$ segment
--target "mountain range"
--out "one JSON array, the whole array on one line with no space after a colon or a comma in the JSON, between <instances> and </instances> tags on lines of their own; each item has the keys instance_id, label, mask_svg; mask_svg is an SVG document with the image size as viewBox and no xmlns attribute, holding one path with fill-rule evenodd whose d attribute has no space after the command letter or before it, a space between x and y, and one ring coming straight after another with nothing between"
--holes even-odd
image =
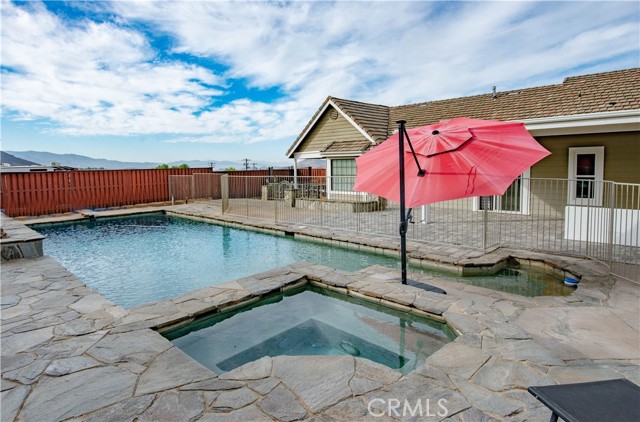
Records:
<instances>
[{"instance_id":1,"label":"mountain range","mask_svg":"<svg viewBox=\"0 0 640 422\"><path fill-rule=\"evenodd\" d=\"M19 158L3 151L0 151L0 162L2 165L19 166L27 166L38 165L38 163Z\"/></svg>"},{"instance_id":2,"label":"mountain range","mask_svg":"<svg viewBox=\"0 0 640 422\"><path fill-rule=\"evenodd\" d=\"M212 162L215 170L222 170L228 168L233 168L240 170L245 168L245 163L241 161L218 161L214 160L208 161L197 160L175 161L167 163L149 162L128 162L96 158L74 154L61 154L38 151L3 151L1 162L13 165L32 165L34 163L45 165L55 163L60 165L83 169L145 169L154 168L162 164L167 164L171 167L186 164L191 168L202 168L211 167ZM293 166L293 161L272 162L254 161L249 161L249 169L257 168L260 169L265 169L269 167L280 168ZM324 160L304 160L298 163L299 167L312 167L317 168L325 166ZM32 164L18 164L11 161L8 156L5 162L5 153L15 158L25 160L32 163Z\"/></svg>"}]
</instances>

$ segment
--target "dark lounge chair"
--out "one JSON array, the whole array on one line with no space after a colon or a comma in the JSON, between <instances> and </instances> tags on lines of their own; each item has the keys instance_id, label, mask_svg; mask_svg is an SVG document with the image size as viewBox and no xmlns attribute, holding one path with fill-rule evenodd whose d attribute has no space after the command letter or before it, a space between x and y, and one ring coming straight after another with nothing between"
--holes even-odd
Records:
<instances>
[{"instance_id":1,"label":"dark lounge chair","mask_svg":"<svg viewBox=\"0 0 640 422\"><path fill-rule=\"evenodd\" d=\"M529 387L528 391L552 411L551 422L557 421L558 417L567 422L597 422L604 421L627 422L640 422L640 387L625 379L610 380L582 383L542 386Z\"/></svg>"}]
</instances>

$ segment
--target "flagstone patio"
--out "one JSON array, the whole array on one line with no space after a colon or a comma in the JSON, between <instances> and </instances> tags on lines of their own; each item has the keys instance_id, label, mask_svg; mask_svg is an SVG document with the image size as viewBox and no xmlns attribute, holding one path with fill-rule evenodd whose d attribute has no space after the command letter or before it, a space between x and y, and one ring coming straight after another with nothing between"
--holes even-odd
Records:
<instances>
[{"instance_id":1,"label":"flagstone patio","mask_svg":"<svg viewBox=\"0 0 640 422\"><path fill-rule=\"evenodd\" d=\"M422 244L412 250L445 265L491 264L512 255L534 265L584 276L576 292L566 297L524 297L430 277L412 275L448 291L446 296L399 284L397 270L376 266L351 273L317 265L301 263L189 293L176 298L125 310L100 296L49 257L3 261L1 270L2 420L46 421L69 420L207 421L294 420L338 421L345 420L549 421L550 411L525 391L528 386L621 378L640 384L640 287L628 281L610 280L603 265L588 260L498 249L486 255L462 247L445 250ZM405 376L387 367L357 357L265 357L224 374L216 374L200 365L155 331L199 316L232 308L272 292L284 290L307 283L312 283L414 312L444 319L461 335L428 358L425 365ZM166 208L174 212L232 223L260 224L262 229L280 229L264 224L221 216L217 209L197 204ZM323 233L302 227L287 228L303 234L336 240L361 241L368 247L396 247L386 239L354 239L353 234ZM407 400L409 412L389 405ZM3 216L3 227L23 226Z\"/></svg>"}]
</instances>

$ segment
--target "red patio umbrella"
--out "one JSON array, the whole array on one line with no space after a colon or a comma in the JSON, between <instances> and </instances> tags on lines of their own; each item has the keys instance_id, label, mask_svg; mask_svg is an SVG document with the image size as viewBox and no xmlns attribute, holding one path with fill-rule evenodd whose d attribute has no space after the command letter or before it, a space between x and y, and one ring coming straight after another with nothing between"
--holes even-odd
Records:
<instances>
[{"instance_id":1,"label":"red patio umbrella","mask_svg":"<svg viewBox=\"0 0 640 422\"><path fill-rule=\"evenodd\" d=\"M474 119L462 117L407 130L403 120L398 121L398 132L388 139L356 159L356 177L354 190L371 193L400 203L401 218L400 231L401 238L402 282L406 285L406 228L412 207L448 200L477 196L502 195L513 181L530 166L550 154L528 132L522 123Z\"/></svg>"}]
</instances>

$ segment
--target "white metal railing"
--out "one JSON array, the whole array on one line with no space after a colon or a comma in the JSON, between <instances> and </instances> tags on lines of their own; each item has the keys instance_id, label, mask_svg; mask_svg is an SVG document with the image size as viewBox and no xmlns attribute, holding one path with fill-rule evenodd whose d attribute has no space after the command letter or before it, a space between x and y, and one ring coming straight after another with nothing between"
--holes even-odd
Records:
<instances>
[{"instance_id":1,"label":"white metal railing","mask_svg":"<svg viewBox=\"0 0 640 422\"><path fill-rule=\"evenodd\" d=\"M437 203L414 209L407 234L408 240L458 245L485 250L490 247L501 246L590 257L609 264L614 274L633 280L638 280L640 264L640 184L625 184L603 181L520 178L501 196L468 198ZM399 205L366 193L341 190L342 186L352 186L354 178L300 177L282 177L222 176L219 180L224 213L267 220L351 231L378 236L398 237ZM194 180L194 190L198 190L198 183Z\"/></svg>"}]
</instances>

